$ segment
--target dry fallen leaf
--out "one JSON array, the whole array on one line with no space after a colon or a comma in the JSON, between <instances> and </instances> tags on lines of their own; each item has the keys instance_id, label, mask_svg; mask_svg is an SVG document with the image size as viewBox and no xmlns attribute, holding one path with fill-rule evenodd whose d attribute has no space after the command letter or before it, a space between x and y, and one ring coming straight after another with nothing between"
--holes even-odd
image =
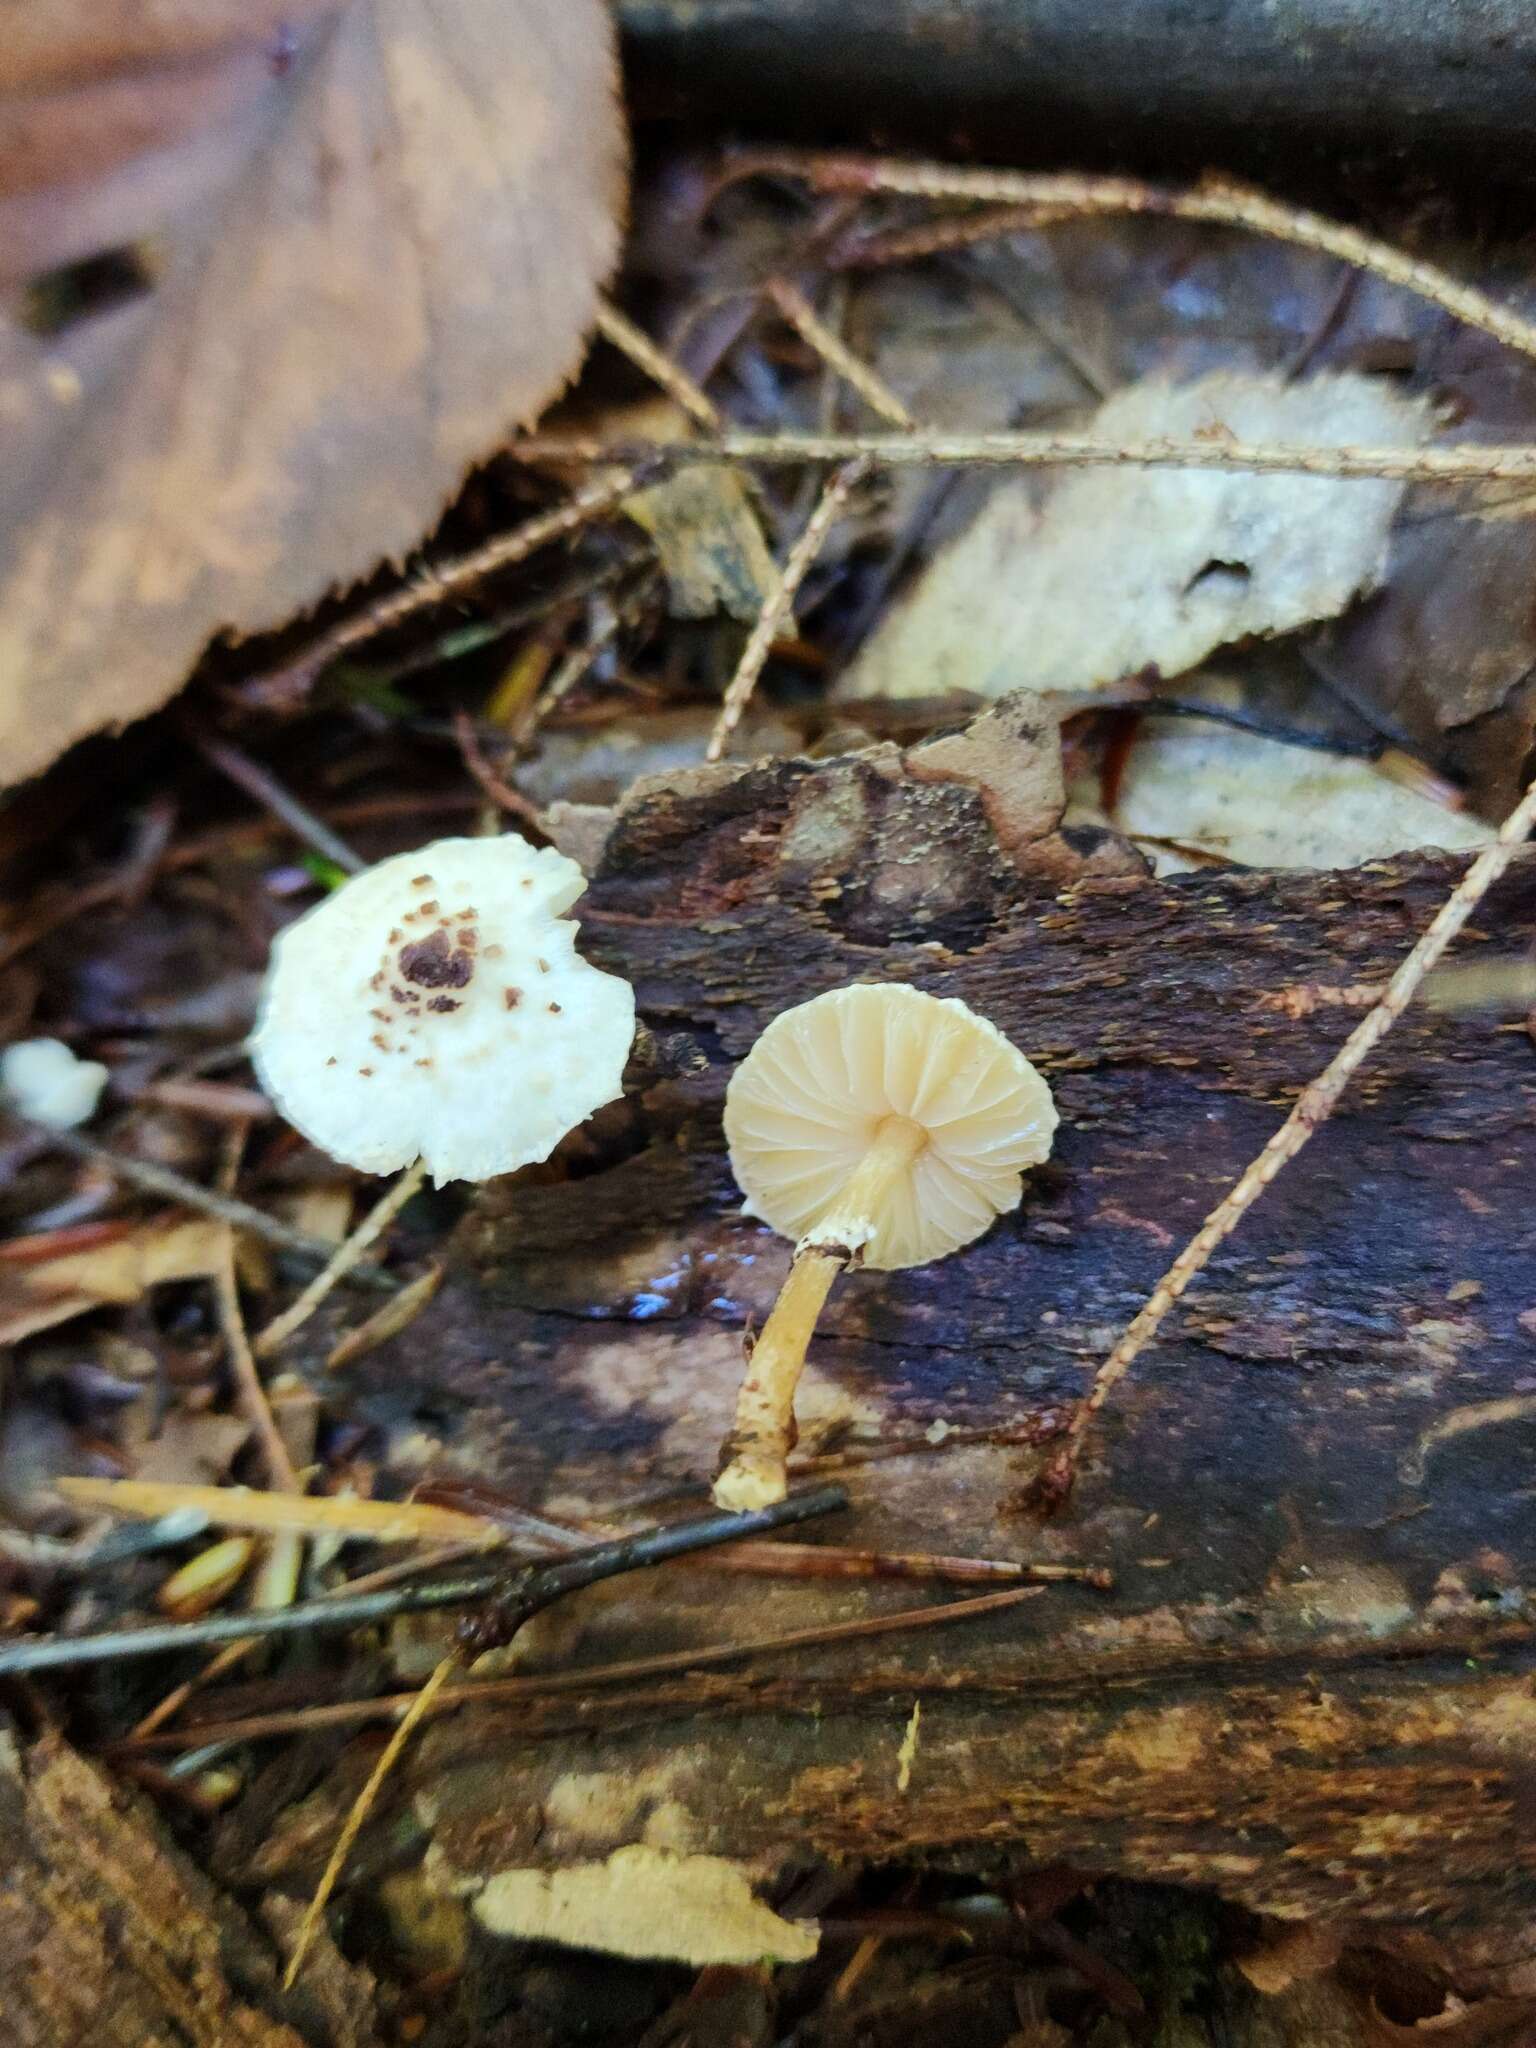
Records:
<instances>
[{"instance_id":1,"label":"dry fallen leaf","mask_svg":"<svg viewBox=\"0 0 1536 2048\"><path fill-rule=\"evenodd\" d=\"M1401 484L1223 472L1107 468L1064 471L1042 503L1032 479L1008 479L991 492L974 522L938 555L862 647L837 693L842 697L926 696L954 690L995 697L1011 690L1089 692L1152 666L1167 677L1187 671L1218 646L1335 616L1379 580ZM1089 424L1092 434L1118 442L1211 436L1317 445L1416 445L1429 431L1426 409L1365 376L1341 374L1287 387L1275 377L1232 374L1175 386L1157 380L1132 386L1109 399Z\"/></svg>"},{"instance_id":2,"label":"dry fallen leaf","mask_svg":"<svg viewBox=\"0 0 1536 2048\"><path fill-rule=\"evenodd\" d=\"M0 1343L13 1343L103 1305L133 1303L155 1285L206 1277L216 1271L227 1226L208 1218L179 1220L173 1217L141 1226L109 1243L34 1265L0 1269Z\"/></svg>"},{"instance_id":3,"label":"dry fallen leaf","mask_svg":"<svg viewBox=\"0 0 1536 2048\"><path fill-rule=\"evenodd\" d=\"M721 612L750 623L756 618L775 580L775 565L744 473L726 464L701 464L682 468L624 500L621 510L652 537L666 577L672 615L682 618L702 618ZM606 417L603 430L617 440L669 441L687 438L690 427L680 408L665 400L651 400Z\"/></svg>"},{"instance_id":4,"label":"dry fallen leaf","mask_svg":"<svg viewBox=\"0 0 1536 2048\"><path fill-rule=\"evenodd\" d=\"M7 443L0 523L0 783L35 772L81 734L139 716L167 698L213 634L274 626L418 541L473 463L540 410L572 372L618 242L624 150L610 18L599 0L307 0L145 9L137 0L64 0L46 9L7 6L0 48L0 416ZM20 283L51 266L132 245L153 273L149 292L44 339L22 325Z\"/></svg>"},{"instance_id":5,"label":"dry fallen leaf","mask_svg":"<svg viewBox=\"0 0 1536 2048\"><path fill-rule=\"evenodd\" d=\"M1114 813L1107 819L1098 807L1097 776L1086 776L1072 787L1068 824L1109 823L1138 841L1150 841L1160 872L1188 863L1164 858L1157 850L1170 844L1207 856L1267 869L1343 869L1418 847L1465 849L1486 845L1495 837L1493 828L1390 779L1367 761L1296 746L1204 719L1145 719L1123 767Z\"/></svg>"}]
</instances>

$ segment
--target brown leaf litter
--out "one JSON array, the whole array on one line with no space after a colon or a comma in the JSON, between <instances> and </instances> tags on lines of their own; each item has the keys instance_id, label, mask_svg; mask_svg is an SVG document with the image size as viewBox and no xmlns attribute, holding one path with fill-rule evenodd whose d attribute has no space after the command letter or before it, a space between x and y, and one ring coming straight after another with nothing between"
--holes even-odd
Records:
<instances>
[{"instance_id":1,"label":"brown leaf litter","mask_svg":"<svg viewBox=\"0 0 1536 2048\"><path fill-rule=\"evenodd\" d=\"M312 4L147 18L138 6L71 7L10 24L0 75L10 141L0 165L0 403L8 449L0 512L0 665L13 680L0 697L0 777L19 780L87 732L135 718L166 700L213 635L276 626L418 542L473 463L538 412L572 372L617 246L623 154L611 30L599 0L447 0L429 10L405 0ZM39 273L106 249L143 249L148 288L101 316L38 334L21 317L20 287Z\"/></svg>"}]
</instances>

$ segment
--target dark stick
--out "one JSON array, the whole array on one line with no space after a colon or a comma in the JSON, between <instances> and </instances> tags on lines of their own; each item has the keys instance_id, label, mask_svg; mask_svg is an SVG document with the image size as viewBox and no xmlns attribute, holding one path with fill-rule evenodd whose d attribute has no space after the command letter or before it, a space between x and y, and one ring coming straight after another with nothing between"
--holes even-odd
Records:
<instances>
[{"instance_id":1,"label":"dark stick","mask_svg":"<svg viewBox=\"0 0 1536 2048\"><path fill-rule=\"evenodd\" d=\"M349 1628L390 1619L401 1614L485 1603L490 1607L484 1621L469 1624L470 1641L476 1648L507 1640L530 1615L580 1587L691 1552L804 1521L846 1507L848 1498L842 1487L828 1486L794 1495L771 1507L745 1514L720 1513L623 1537L548 1564L481 1573L352 1596L335 1596L278 1610L227 1615L193 1623L156 1626L69 1638L41 1638L0 1648L0 1677L104 1660L218 1646L250 1637Z\"/></svg>"},{"instance_id":2,"label":"dark stick","mask_svg":"<svg viewBox=\"0 0 1536 2048\"><path fill-rule=\"evenodd\" d=\"M193 730L192 741L208 761L282 821L311 848L349 874L361 873L367 865L353 848L287 790L270 772L232 743Z\"/></svg>"}]
</instances>

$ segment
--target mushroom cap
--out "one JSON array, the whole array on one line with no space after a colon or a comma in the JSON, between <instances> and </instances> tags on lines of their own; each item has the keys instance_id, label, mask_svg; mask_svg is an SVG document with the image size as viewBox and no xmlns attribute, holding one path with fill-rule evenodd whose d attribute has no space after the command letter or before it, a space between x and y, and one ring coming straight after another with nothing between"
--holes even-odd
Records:
<instances>
[{"instance_id":1,"label":"mushroom cap","mask_svg":"<svg viewBox=\"0 0 1536 2048\"><path fill-rule=\"evenodd\" d=\"M581 869L567 857L511 836L446 840L384 861L349 881L277 937L251 1051L263 1085L288 1121L335 1158L367 1172L386 1173L424 1159L435 1181L482 1180L546 1158L563 1136L618 1093L634 1032L634 997L627 982L589 966L575 951L576 924L563 915L586 887Z\"/></svg>"},{"instance_id":2,"label":"mushroom cap","mask_svg":"<svg viewBox=\"0 0 1536 2048\"><path fill-rule=\"evenodd\" d=\"M923 1127L928 1143L898 1177L863 1249L863 1263L886 1270L927 1263L967 1244L1022 1198L1021 1170L1047 1158L1058 1119L1047 1082L995 1026L955 998L937 998L905 984L855 986L828 992L779 1015L764 1031L728 1086L724 1121L733 1170L753 1212L786 1236L803 1240L828 1215L886 1119L898 1115Z\"/></svg>"}]
</instances>

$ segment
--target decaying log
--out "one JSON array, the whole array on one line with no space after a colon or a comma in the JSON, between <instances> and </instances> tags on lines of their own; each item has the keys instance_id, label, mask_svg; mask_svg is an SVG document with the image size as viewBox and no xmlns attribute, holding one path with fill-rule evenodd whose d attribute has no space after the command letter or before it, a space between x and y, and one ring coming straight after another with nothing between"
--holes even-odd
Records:
<instances>
[{"instance_id":1,"label":"decaying log","mask_svg":"<svg viewBox=\"0 0 1536 2048\"><path fill-rule=\"evenodd\" d=\"M746 1858L764 1870L813 1860L1062 1858L1092 1869L1206 1884L1271 1912L1435 1921L1514 1934L1536 1906L1536 1626L1532 1450L1536 1443L1536 1053L1523 1021L1411 1011L1302 1160L1244 1223L1115 1400L1069 1515L1037 1528L1015 1506L1037 1458L1018 1439L1073 1396L1176 1249L1263 1141L1453 884L1460 857L1423 853L1344 873L1205 872L1157 881L1113 838L1063 835L1026 715L1000 711L962 742L715 770L637 791L615 821L581 919L588 954L634 981L650 1040L625 1102L600 1118L562 1183L495 1186L459 1230L456 1270L429 1316L353 1371L363 1408L434 1439L443 1465L501 1482L528 1505L591 1510L708 1472L732 1403L744 1323L763 1314L784 1272L788 1248L737 1214L718 1123L729 1068L779 1008L855 977L905 978L991 1015L1049 1074L1063 1119L1055 1157L1029 1179L1022 1208L970 1250L928 1270L850 1276L833 1295L802 1402L805 1451L848 1434L918 1443L907 1455L849 1468L854 1512L805 1540L1111 1565L1113 1594L1062 1586L987 1620L458 1716L432 1729L407 1772L440 1869L472 1883L504 1868L591 1858L631 1839ZM598 1662L911 1605L913 1587L734 1579L701 1565L593 1591L529 1645L529 1662ZM1485 908L1469 946L1522 947L1536 910L1536 857L1523 858ZM908 1787L897 1792L897 1754L916 1702L923 1707Z\"/></svg>"},{"instance_id":2,"label":"decaying log","mask_svg":"<svg viewBox=\"0 0 1536 2048\"><path fill-rule=\"evenodd\" d=\"M1214 156L1289 174L1316 167L1336 176L1341 153L1371 152L1386 165L1419 164L1525 178L1519 147L1532 118L1532 16L1521 0L1486 0L1474 10L1413 0L1353 0L1345 17L1334 0L1175 0L1154 8L1142 0L646 0L620 0L618 11L639 106L704 115L715 133L723 121L756 121L775 135L798 131L813 142L971 148L1012 161L1125 161L1127 152L1201 167Z\"/></svg>"},{"instance_id":3,"label":"decaying log","mask_svg":"<svg viewBox=\"0 0 1536 2048\"><path fill-rule=\"evenodd\" d=\"M59 1740L47 1737L23 1752L4 1734L0 1744L0 2036L10 2048L250 2048L374 2048L368 1981L328 1951L316 1976L288 2000L279 1995L277 1952L168 1841L152 1810Z\"/></svg>"}]
</instances>

